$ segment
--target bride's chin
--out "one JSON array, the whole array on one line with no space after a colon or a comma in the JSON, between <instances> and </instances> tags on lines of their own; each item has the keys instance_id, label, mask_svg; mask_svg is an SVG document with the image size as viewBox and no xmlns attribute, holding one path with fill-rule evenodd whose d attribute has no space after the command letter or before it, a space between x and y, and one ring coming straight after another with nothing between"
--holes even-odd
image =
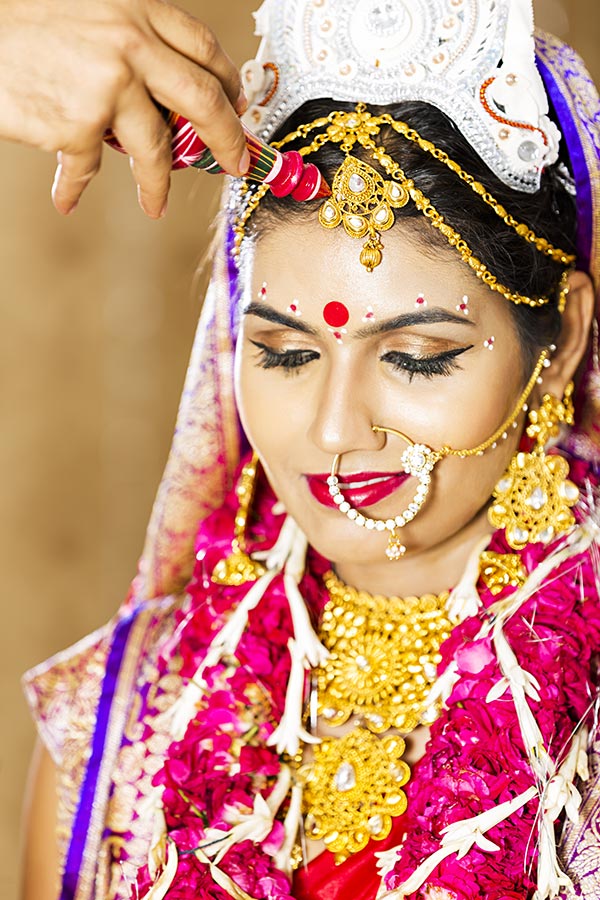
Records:
<instances>
[{"instance_id":1,"label":"bride's chin","mask_svg":"<svg viewBox=\"0 0 600 900\"><path fill-rule=\"evenodd\" d=\"M347 520L342 520L338 526L330 522L320 528L315 528L314 518L312 523L308 522L306 530L300 521L298 523L305 533L311 547L324 558L336 563L348 563L370 565L386 560L385 552L388 542L388 533L374 533L353 525Z\"/></svg>"}]
</instances>

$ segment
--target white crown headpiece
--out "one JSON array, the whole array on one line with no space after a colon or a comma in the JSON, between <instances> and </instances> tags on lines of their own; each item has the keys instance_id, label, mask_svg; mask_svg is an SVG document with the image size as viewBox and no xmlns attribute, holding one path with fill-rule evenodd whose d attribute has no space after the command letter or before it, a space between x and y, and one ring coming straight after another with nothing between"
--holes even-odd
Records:
<instances>
[{"instance_id":1,"label":"white crown headpiece","mask_svg":"<svg viewBox=\"0 0 600 900\"><path fill-rule=\"evenodd\" d=\"M306 101L322 98L384 105L406 101L419 101L433 105L448 115L488 166L507 186L533 194L539 188L542 171L557 160L561 132L548 117L548 98L536 64L531 0L266 0L255 15L257 35L262 38L256 58L243 66L242 77L250 105L243 121L267 141L282 122Z\"/></svg>"}]
</instances>

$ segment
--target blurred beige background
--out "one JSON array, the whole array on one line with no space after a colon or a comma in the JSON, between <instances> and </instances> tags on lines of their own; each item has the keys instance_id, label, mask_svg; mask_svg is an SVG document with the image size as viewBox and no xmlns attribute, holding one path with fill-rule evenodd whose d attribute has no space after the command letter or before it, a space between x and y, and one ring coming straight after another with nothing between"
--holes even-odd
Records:
<instances>
[{"instance_id":1,"label":"blurred beige background","mask_svg":"<svg viewBox=\"0 0 600 900\"><path fill-rule=\"evenodd\" d=\"M195 276L203 254L208 222L215 209L218 180L197 172L176 173L167 219L158 223L147 221L138 209L126 160L107 150L102 174L92 185L74 216L63 220L53 210L48 196L54 161L38 152L8 145L0 146L0 184L4 225L0 253L3 288L0 303L0 559L4 618L0 631L0 710L3 722L0 749L0 841L4 863L0 868L0 898L16 899L19 816L22 792L34 733L19 687L20 672L106 621L123 598L134 571L153 497L164 463L201 298L203 279ZM597 0L540 0L537 23L571 41L581 51L599 81L600 14ZM181 4L214 26L233 58L241 65L254 48L249 13L258 3L251 0L215 4L202 0L188 0Z\"/></svg>"}]
</instances>

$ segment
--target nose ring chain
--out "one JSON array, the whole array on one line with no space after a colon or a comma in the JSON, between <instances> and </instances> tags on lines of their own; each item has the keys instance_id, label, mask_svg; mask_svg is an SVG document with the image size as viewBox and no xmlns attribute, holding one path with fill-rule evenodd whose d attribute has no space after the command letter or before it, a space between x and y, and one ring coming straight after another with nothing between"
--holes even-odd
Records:
<instances>
[{"instance_id":1,"label":"nose ring chain","mask_svg":"<svg viewBox=\"0 0 600 900\"><path fill-rule=\"evenodd\" d=\"M458 450L446 445L439 450L434 450L425 444L413 442L407 435L393 428L376 425L371 426L374 432L390 434L399 437L408 445L401 457L402 470L420 481L413 499L402 513L386 520L368 517L350 505L341 489L338 474L341 454L335 454L330 475L327 480L330 495L340 511L357 526L376 531L388 531L390 535L386 555L391 561L400 559L407 551L396 532L413 520L424 504L431 486L431 475L436 464L448 456L467 458L483 455L486 450L496 447L499 440L507 439L510 428L516 428L518 417L528 409L527 402L536 384L541 383L541 372L550 365L550 350L543 349L529 380L511 413L487 440L472 448Z\"/></svg>"}]
</instances>

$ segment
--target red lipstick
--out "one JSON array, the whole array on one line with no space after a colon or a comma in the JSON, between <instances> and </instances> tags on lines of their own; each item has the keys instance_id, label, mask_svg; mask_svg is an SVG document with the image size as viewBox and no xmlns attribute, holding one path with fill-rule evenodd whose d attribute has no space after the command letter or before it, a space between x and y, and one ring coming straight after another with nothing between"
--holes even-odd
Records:
<instances>
[{"instance_id":1,"label":"red lipstick","mask_svg":"<svg viewBox=\"0 0 600 900\"><path fill-rule=\"evenodd\" d=\"M353 507L360 509L372 506L380 502L398 490L410 476L403 472L399 473L381 472L363 472L347 474L343 476L339 475L339 487L347 501ZM325 474L305 475L311 493L316 500L328 508L337 508L329 492L329 486L327 482L330 473Z\"/></svg>"}]
</instances>

